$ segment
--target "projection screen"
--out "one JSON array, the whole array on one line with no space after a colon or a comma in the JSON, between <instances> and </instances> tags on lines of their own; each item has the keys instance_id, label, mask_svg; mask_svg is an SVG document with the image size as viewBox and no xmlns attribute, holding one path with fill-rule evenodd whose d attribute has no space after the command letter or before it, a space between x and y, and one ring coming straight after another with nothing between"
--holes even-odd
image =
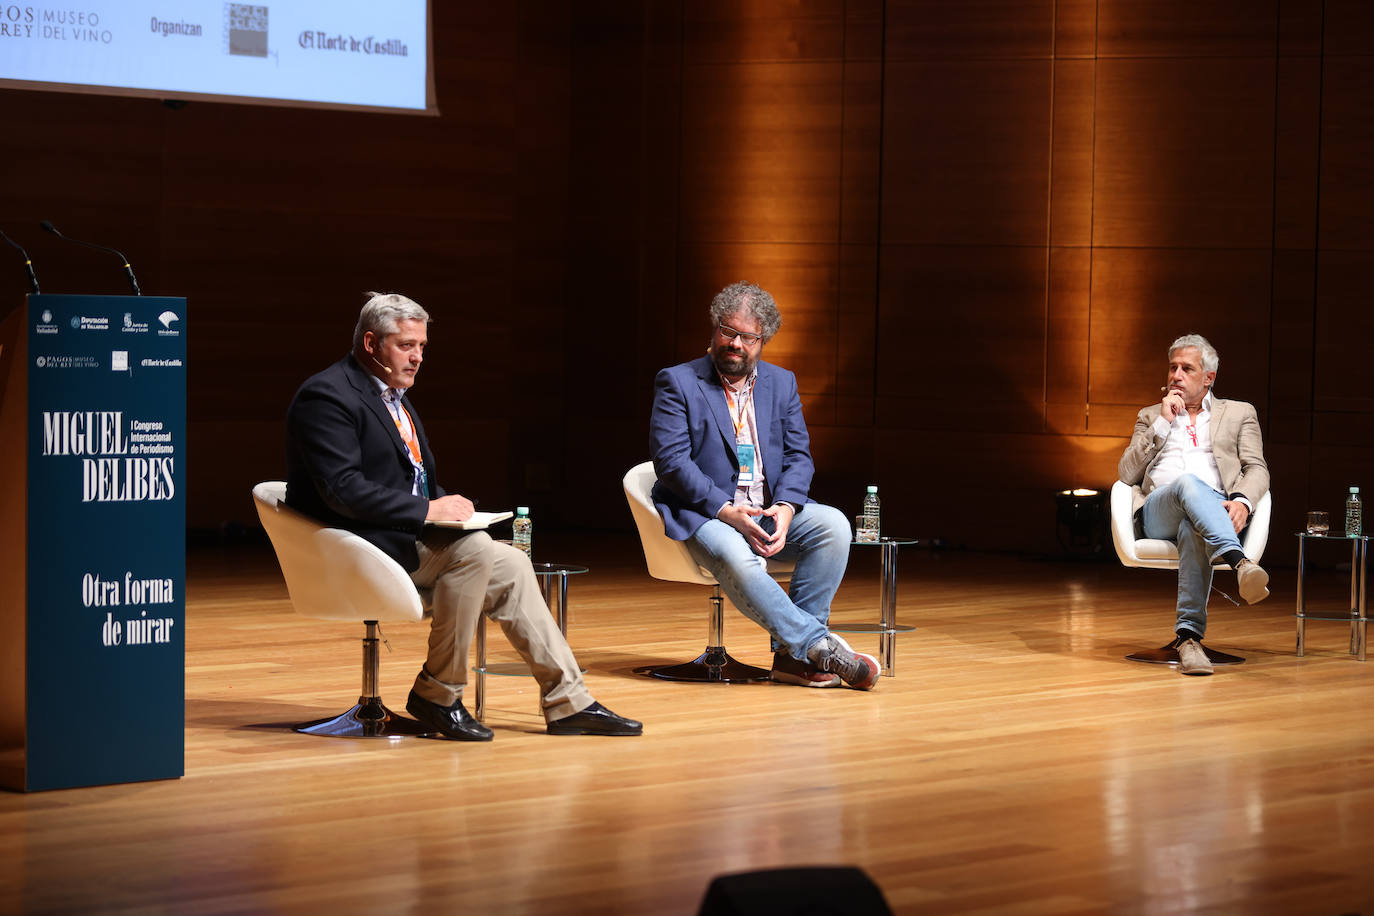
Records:
<instances>
[{"instance_id":1,"label":"projection screen","mask_svg":"<svg viewBox=\"0 0 1374 916\"><path fill-rule=\"evenodd\" d=\"M435 114L428 0L275 0L260 5L219 0L69 0L62 4L0 0L0 88L78 92Z\"/></svg>"}]
</instances>

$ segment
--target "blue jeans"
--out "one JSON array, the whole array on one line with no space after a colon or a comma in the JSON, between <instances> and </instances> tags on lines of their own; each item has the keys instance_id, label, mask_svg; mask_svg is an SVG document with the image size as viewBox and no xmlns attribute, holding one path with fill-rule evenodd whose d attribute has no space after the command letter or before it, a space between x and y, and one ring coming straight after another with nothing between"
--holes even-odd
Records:
<instances>
[{"instance_id":1,"label":"blue jeans","mask_svg":"<svg viewBox=\"0 0 1374 916\"><path fill-rule=\"evenodd\" d=\"M717 519L708 520L685 543L695 560L714 575L726 596L746 616L771 633L773 651L787 650L794 659L806 660L806 649L829 633L827 625L831 602L847 567L852 534L848 520L837 508L810 502L792 521L785 546L775 558L796 561L788 592L766 572L766 560L754 553L740 531ZM774 527L773 518L759 518L759 525L771 533Z\"/></svg>"},{"instance_id":2,"label":"blue jeans","mask_svg":"<svg viewBox=\"0 0 1374 916\"><path fill-rule=\"evenodd\" d=\"M1226 498L1192 474L1184 474L1170 484L1151 491L1141 511L1144 533L1147 538L1175 541L1179 555L1177 614L1177 629L1185 628L1203 637L1206 627L1206 607L1212 579L1212 562L1228 551L1242 549L1230 518L1222 504Z\"/></svg>"}]
</instances>

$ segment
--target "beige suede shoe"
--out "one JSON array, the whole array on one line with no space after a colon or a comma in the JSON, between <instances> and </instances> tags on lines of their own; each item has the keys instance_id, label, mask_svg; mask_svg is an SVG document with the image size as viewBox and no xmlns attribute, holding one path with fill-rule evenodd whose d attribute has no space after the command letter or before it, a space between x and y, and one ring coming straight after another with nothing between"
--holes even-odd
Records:
<instances>
[{"instance_id":1,"label":"beige suede shoe","mask_svg":"<svg viewBox=\"0 0 1374 916\"><path fill-rule=\"evenodd\" d=\"M1267 598L1270 593L1267 587L1269 576L1265 570L1253 561L1247 559L1240 562L1235 569L1240 595L1247 603L1253 605Z\"/></svg>"},{"instance_id":2,"label":"beige suede shoe","mask_svg":"<svg viewBox=\"0 0 1374 916\"><path fill-rule=\"evenodd\" d=\"M1211 675L1213 671L1213 666L1197 640L1193 639L1188 639L1181 642L1177 648L1180 660L1179 669L1181 674L1188 675Z\"/></svg>"}]
</instances>

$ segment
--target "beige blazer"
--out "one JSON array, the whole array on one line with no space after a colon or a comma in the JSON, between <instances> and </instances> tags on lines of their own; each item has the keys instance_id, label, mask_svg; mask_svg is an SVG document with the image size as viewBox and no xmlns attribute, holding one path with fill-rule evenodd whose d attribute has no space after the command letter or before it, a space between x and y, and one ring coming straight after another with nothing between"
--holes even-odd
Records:
<instances>
[{"instance_id":1,"label":"beige blazer","mask_svg":"<svg viewBox=\"0 0 1374 916\"><path fill-rule=\"evenodd\" d=\"M1243 494L1254 507L1269 488L1270 477L1263 453L1262 436L1255 408L1247 402L1212 397L1209 434L1213 452L1226 495ZM1160 455L1165 438L1156 435L1152 425L1161 414L1161 405L1155 404L1141 410L1137 417L1132 438L1118 464L1118 475L1123 482L1133 485L1133 512L1138 511L1154 487L1151 472Z\"/></svg>"}]
</instances>

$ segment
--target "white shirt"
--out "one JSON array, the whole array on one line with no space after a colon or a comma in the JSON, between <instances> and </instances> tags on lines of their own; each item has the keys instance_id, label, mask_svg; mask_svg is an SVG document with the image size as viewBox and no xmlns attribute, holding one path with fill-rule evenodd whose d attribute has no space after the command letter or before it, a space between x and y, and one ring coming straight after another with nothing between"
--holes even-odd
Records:
<instances>
[{"instance_id":1,"label":"white shirt","mask_svg":"<svg viewBox=\"0 0 1374 916\"><path fill-rule=\"evenodd\" d=\"M1171 424L1160 415L1153 423L1154 433L1167 438L1158 457L1149 473L1156 488L1168 485L1185 473L1191 473L1222 495L1226 496L1212 449L1210 437L1210 420L1212 397L1210 390L1203 398L1196 420L1191 419L1186 409L1178 414Z\"/></svg>"}]
</instances>

